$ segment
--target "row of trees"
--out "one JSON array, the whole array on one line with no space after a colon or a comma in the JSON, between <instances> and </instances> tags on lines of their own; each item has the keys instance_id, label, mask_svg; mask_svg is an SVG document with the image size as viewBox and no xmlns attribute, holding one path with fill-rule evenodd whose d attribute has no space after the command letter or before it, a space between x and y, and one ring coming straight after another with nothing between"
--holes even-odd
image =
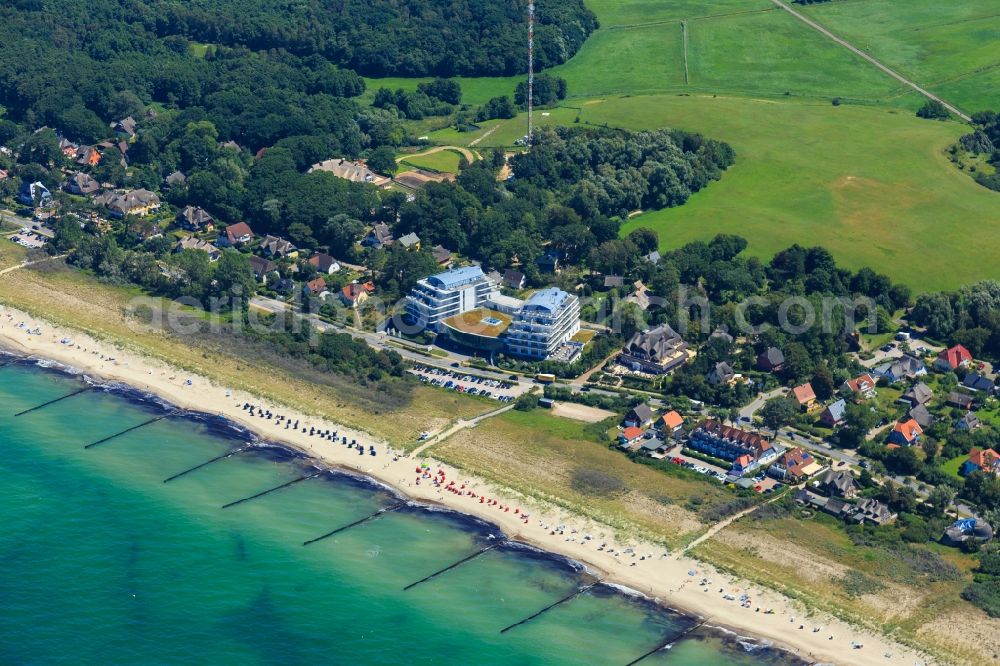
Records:
<instances>
[{"instance_id":1,"label":"row of trees","mask_svg":"<svg viewBox=\"0 0 1000 666\"><path fill-rule=\"evenodd\" d=\"M992 111L985 111L972 114L973 132L962 136L956 146L970 154L980 156L989 162L994 168L992 173L983 169L977 169L974 177L978 183L993 190L1000 191L1000 133L1000 115Z\"/></svg>"},{"instance_id":2,"label":"row of trees","mask_svg":"<svg viewBox=\"0 0 1000 666\"><path fill-rule=\"evenodd\" d=\"M927 328L930 335L938 339L958 342L964 345L975 355L985 354L1000 359L1000 281L986 280L949 292L934 292L922 294L917 298L911 316L913 321Z\"/></svg>"}]
</instances>

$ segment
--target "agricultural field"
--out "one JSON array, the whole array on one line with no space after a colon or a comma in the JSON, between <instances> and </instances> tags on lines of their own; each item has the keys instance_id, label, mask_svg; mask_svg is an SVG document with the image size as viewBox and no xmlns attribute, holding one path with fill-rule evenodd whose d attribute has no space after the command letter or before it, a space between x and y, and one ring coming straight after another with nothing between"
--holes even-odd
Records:
<instances>
[{"instance_id":1,"label":"agricultural field","mask_svg":"<svg viewBox=\"0 0 1000 666\"><path fill-rule=\"evenodd\" d=\"M944 3L934 0L847 0L811 5L802 10L812 18L901 73L969 112L1000 107L1000 87L997 83L1000 72L1000 12L995 4L962 0L954 0Z\"/></svg>"}]
</instances>

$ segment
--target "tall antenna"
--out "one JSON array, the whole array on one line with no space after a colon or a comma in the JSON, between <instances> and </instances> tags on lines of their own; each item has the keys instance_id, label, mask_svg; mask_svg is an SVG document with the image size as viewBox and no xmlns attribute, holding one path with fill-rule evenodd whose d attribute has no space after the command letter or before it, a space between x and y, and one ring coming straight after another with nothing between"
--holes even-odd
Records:
<instances>
[{"instance_id":1,"label":"tall antenna","mask_svg":"<svg viewBox=\"0 0 1000 666\"><path fill-rule=\"evenodd\" d=\"M530 146L533 141L533 84L534 74L533 70L534 64L533 46L534 38L534 31L535 9L534 0L529 0L528 9L529 24L528 25L528 85L527 92L528 124L527 145Z\"/></svg>"}]
</instances>

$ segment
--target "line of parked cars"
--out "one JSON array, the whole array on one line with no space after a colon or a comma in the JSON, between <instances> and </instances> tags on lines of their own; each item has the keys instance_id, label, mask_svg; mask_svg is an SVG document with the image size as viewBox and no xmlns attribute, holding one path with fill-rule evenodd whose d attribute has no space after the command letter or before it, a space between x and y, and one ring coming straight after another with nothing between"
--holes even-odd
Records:
<instances>
[{"instance_id":1,"label":"line of parked cars","mask_svg":"<svg viewBox=\"0 0 1000 666\"><path fill-rule=\"evenodd\" d=\"M420 379L424 383L449 390L453 390L470 395L478 395L482 397L491 398L505 403L514 400L513 396L499 393L499 391L512 389L514 385L510 382L469 375L431 366L415 365L414 370ZM497 393L490 389L497 389Z\"/></svg>"},{"instance_id":2,"label":"line of parked cars","mask_svg":"<svg viewBox=\"0 0 1000 666\"><path fill-rule=\"evenodd\" d=\"M18 234L10 237L11 241L30 249L37 249L43 247L47 244L49 239L43 235L35 232L25 227L20 230Z\"/></svg>"}]
</instances>

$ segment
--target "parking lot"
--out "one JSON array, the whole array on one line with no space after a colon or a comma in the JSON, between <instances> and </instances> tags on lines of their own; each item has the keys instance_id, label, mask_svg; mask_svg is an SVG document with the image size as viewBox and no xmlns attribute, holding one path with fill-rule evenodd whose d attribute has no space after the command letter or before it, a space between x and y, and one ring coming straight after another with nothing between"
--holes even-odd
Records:
<instances>
[{"instance_id":1,"label":"parking lot","mask_svg":"<svg viewBox=\"0 0 1000 666\"><path fill-rule=\"evenodd\" d=\"M24 247L31 249L37 249L42 248L47 244L49 239L45 236L37 232L27 228L23 228L16 234L11 236L10 240Z\"/></svg>"},{"instance_id":2,"label":"parking lot","mask_svg":"<svg viewBox=\"0 0 1000 666\"><path fill-rule=\"evenodd\" d=\"M445 389L488 398L509 403L528 390L528 387L522 386L517 382L512 380L499 380L475 375L458 370L451 370L418 364L410 370L424 383Z\"/></svg>"}]
</instances>

